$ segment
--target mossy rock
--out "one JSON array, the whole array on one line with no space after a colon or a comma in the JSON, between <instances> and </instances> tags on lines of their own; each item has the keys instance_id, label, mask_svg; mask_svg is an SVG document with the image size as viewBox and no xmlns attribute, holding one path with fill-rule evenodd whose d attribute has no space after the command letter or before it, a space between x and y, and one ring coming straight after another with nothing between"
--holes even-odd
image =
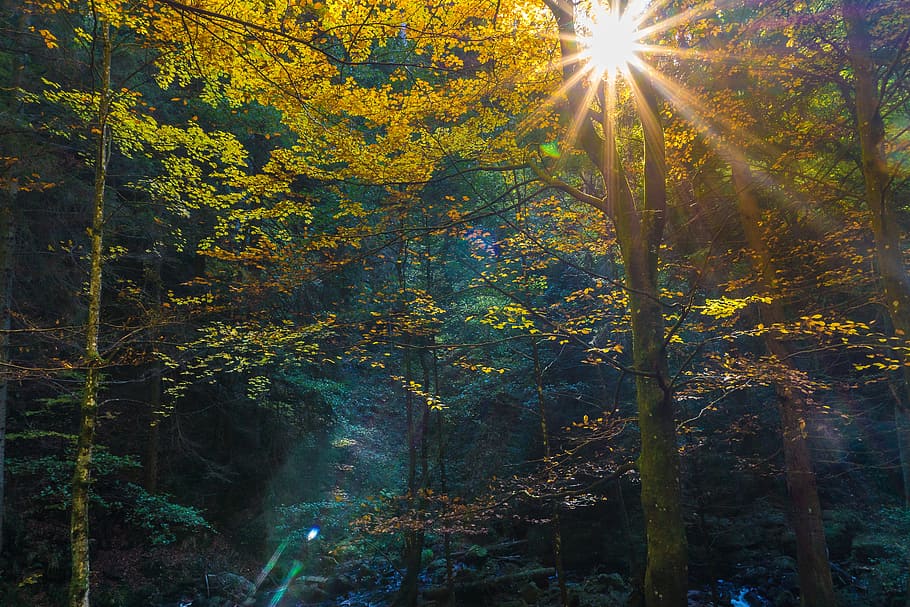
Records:
<instances>
[{"instance_id":1,"label":"mossy rock","mask_svg":"<svg viewBox=\"0 0 910 607\"><path fill-rule=\"evenodd\" d=\"M862 534L852 539L852 555L855 560L868 563L895 556L895 548L892 540L877 534Z\"/></svg>"},{"instance_id":2,"label":"mossy rock","mask_svg":"<svg viewBox=\"0 0 910 607\"><path fill-rule=\"evenodd\" d=\"M486 561L489 555L487 550L483 547L475 544L470 547L465 554L464 561L466 564L473 565L481 564Z\"/></svg>"}]
</instances>

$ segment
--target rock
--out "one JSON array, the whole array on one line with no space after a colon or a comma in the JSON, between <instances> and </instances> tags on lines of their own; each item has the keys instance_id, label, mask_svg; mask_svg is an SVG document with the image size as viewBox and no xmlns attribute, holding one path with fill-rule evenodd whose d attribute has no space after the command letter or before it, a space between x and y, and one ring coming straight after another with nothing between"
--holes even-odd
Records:
<instances>
[{"instance_id":1,"label":"rock","mask_svg":"<svg viewBox=\"0 0 910 607\"><path fill-rule=\"evenodd\" d=\"M362 563L358 568L356 572L356 576L358 580L362 581L371 581L378 578L379 576L376 571L372 569L366 564Z\"/></svg>"},{"instance_id":2,"label":"rock","mask_svg":"<svg viewBox=\"0 0 910 607\"><path fill-rule=\"evenodd\" d=\"M239 603L253 595L256 586L249 580L240 575L229 572L208 575L208 582L211 593L221 595Z\"/></svg>"},{"instance_id":3,"label":"rock","mask_svg":"<svg viewBox=\"0 0 910 607\"><path fill-rule=\"evenodd\" d=\"M704 607L711 604L712 598L709 593L698 590L689 590L687 593L687 607Z\"/></svg>"},{"instance_id":4,"label":"rock","mask_svg":"<svg viewBox=\"0 0 910 607\"><path fill-rule=\"evenodd\" d=\"M541 592L540 588L532 581L531 581L521 587L519 594L526 603L531 604L535 604L540 596Z\"/></svg>"},{"instance_id":5,"label":"rock","mask_svg":"<svg viewBox=\"0 0 910 607\"><path fill-rule=\"evenodd\" d=\"M852 552L855 559L862 562L871 562L877 559L886 558L892 555L894 550L885 539L876 535L864 534L853 539L852 546Z\"/></svg>"},{"instance_id":6,"label":"rock","mask_svg":"<svg viewBox=\"0 0 910 607\"><path fill-rule=\"evenodd\" d=\"M785 572L797 572L797 564L795 559L789 556L782 555L774 558L771 562L771 567L773 570Z\"/></svg>"},{"instance_id":7,"label":"rock","mask_svg":"<svg viewBox=\"0 0 910 607\"><path fill-rule=\"evenodd\" d=\"M796 607L800 604L793 593L785 589L780 589L771 596L772 604L776 607Z\"/></svg>"},{"instance_id":8,"label":"rock","mask_svg":"<svg viewBox=\"0 0 910 607\"><path fill-rule=\"evenodd\" d=\"M329 593L317 586L304 586L299 593L299 598L307 603L318 603L326 601L330 599Z\"/></svg>"},{"instance_id":9,"label":"rock","mask_svg":"<svg viewBox=\"0 0 910 607\"><path fill-rule=\"evenodd\" d=\"M756 565L746 567L741 575L741 579L759 581L768 579L769 575L769 571L767 567Z\"/></svg>"},{"instance_id":10,"label":"rock","mask_svg":"<svg viewBox=\"0 0 910 607\"><path fill-rule=\"evenodd\" d=\"M597 593L605 593L611 590L617 590L622 591L627 590L627 585L621 575L616 573L603 574L599 574L585 581L584 587L586 592Z\"/></svg>"}]
</instances>

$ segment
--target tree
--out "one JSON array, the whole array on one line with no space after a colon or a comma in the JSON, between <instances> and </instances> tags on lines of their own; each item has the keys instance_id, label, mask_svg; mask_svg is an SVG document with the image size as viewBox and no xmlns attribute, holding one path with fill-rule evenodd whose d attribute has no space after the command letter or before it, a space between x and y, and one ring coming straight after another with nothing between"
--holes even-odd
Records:
<instances>
[{"instance_id":1,"label":"tree","mask_svg":"<svg viewBox=\"0 0 910 607\"><path fill-rule=\"evenodd\" d=\"M896 105L908 98L906 92L898 90L910 67L908 44L910 40L910 23L899 19L886 30L887 44L893 44L893 49L887 56L889 62L884 69L877 66L873 54L873 41L870 32L870 14L874 11L868 4L857 0L842 0L840 7L847 31L846 42L847 55L852 71L852 108L855 121L855 134L860 150L860 163L864 188L864 199L875 244L875 259L881 286L882 306L891 320L891 328L898 344L905 344L910 334L910 281L902 247L902 227L899 215L899 204L895 196L897 172L886 154L887 134L882 97L897 97L891 102ZM903 386L895 393L895 422L901 455L905 505L910 506L910 366L906 363L901 365ZM888 19L886 10L900 11L898 7L887 3L875 10L880 20ZM903 356L898 349L895 359L907 358L906 349Z\"/></svg>"},{"instance_id":2,"label":"tree","mask_svg":"<svg viewBox=\"0 0 910 607\"><path fill-rule=\"evenodd\" d=\"M807 438L806 428L809 405L808 400L798 387L788 385L785 379L775 383L781 420L781 430L788 488L792 502L793 525L797 540L797 558L800 581L800 601L806 607L820 607L836 605L817 485ZM753 269L760 277L760 283L770 302L761 304L761 320L770 324L782 326L786 323L787 315L782 305L783 295L778 287L780 274L761 233L762 214L751 171L744 158L735 155L731 160L732 183L736 193L740 218L751 254ZM793 353L786 343L769 331L764 334L764 345L777 363L797 373L793 360Z\"/></svg>"},{"instance_id":3,"label":"tree","mask_svg":"<svg viewBox=\"0 0 910 607\"><path fill-rule=\"evenodd\" d=\"M112 46L110 26L107 21L95 15L100 50L97 88L96 92L97 104L94 110L93 131L96 139L94 158L94 191L92 207L90 270L88 285L88 312L85 331L85 356L84 361L86 376L80 408L80 422L72 487L71 524L71 546L72 570L69 599L69 607L89 607L90 560L89 553L89 497L92 456L103 362L98 349L99 328L101 323L101 295L103 260L102 244L105 224L104 210L107 182L107 169L111 144L109 123L112 97L111 80Z\"/></svg>"},{"instance_id":4,"label":"tree","mask_svg":"<svg viewBox=\"0 0 910 607\"><path fill-rule=\"evenodd\" d=\"M650 607L685 605L688 587L687 552L680 493L679 457L676 440L675 413L667 356L663 313L658 285L658 259L667 213L666 168L663 132L660 122L660 102L647 73L637 67L631 67L629 83L633 91L644 140L642 187L638 199L630 186L617 149L612 77L600 95L601 113L591 118L590 100L598 94L587 92L584 87L601 87L598 81L586 83L583 70L574 60L581 52L578 41L581 28L577 25L574 5L568 2L546 0L558 25L563 66L563 80L568 100L566 121L579 124L578 140L602 176L606 191L604 199L577 192L594 208L606 214L614 223L623 261L631 315L633 361L641 445L638 463L642 481L642 505L645 516L647 543L647 562L644 585L645 603ZM621 18L626 7L621 4L610 8Z\"/></svg>"}]
</instances>

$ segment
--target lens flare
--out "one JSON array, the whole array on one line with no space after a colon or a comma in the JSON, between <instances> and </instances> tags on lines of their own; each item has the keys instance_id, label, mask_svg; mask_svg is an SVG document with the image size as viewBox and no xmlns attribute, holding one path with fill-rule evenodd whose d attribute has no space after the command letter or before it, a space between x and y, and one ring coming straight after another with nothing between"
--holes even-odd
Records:
<instances>
[{"instance_id":1,"label":"lens flare","mask_svg":"<svg viewBox=\"0 0 910 607\"><path fill-rule=\"evenodd\" d=\"M292 566L279 588L274 594L269 606L270 607L276 607L288 589L294 578L302 571L303 567L302 563L296 560L292 562Z\"/></svg>"},{"instance_id":2,"label":"lens flare","mask_svg":"<svg viewBox=\"0 0 910 607\"><path fill-rule=\"evenodd\" d=\"M290 538L286 538L278 547L261 571L255 582L253 594L257 591L268 575L277 563L280 557L289 544Z\"/></svg>"}]
</instances>

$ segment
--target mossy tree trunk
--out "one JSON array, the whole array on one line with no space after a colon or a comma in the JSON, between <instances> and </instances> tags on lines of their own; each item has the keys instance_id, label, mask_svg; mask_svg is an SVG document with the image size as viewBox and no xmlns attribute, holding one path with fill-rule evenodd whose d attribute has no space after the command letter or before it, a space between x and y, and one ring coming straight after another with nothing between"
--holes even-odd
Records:
<instances>
[{"instance_id":1,"label":"mossy tree trunk","mask_svg":"<svg viewBox=\"0 0 910 607\"><path fill-rule=\"evenodd\" d=\"M98 346L101 311L102 245L104 226L104 207L110 140L108 121L112 97L111 84L111 67L112 47L110 27L106 22L99 21L96 28L101 56L98 70L100 85L96 93L98 101L96 120L93 130L97 134L94 161L94 183L90 237L90 268L88 288L88 311L85 333L85 361L86 374L80 406L80 423L71 493L71 577L69 593L69 607L89 607L90 567L89 540L89 508L92 456L102 370L102 363Z\"/></svg>"},{"instance_id":2,"label":"mossy tree trunk","mask_svg":"<svg viewBox=\"0 0 910 607\"><path fill-rule=\"evenodd\" d=\"M572 61L578 54L573 3L568 0L544 0L556 19L560 35L560 48L563 59L563 81L566 88L568 121L578 123L577 142L601 173L608 192L603 200L578 191L565 184L557 185L610 217L615 228L623 261L631 315L633 372L635 379L641 450L638 460L647 546L647 559L643 591L646 607L684 607L687 603L688 576L687 545L681 504L680 465L676 433L675 407L669 375L665 335L665 322L658 286L658 258L666 222L667 196L664 136L659 116L659 100L648 75L632 68L628 84L632 88L644 139L644 170L642 194L637 198L628 183L617 149L612 87L603 82L601 118L594 117L589 106L588 86L601 86L588 80L578 71L585 68Z\"/></svg>"}]
</instances>

